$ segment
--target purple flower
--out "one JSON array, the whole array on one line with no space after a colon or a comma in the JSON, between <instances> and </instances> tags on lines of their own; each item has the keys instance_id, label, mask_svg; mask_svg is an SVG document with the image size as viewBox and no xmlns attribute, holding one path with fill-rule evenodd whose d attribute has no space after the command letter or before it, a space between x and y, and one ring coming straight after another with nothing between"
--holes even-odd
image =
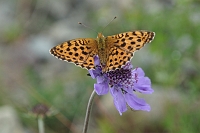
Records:
<instances>
[{"instance_id":1,"label":"purple flower","mask_svg":"<svg viewBox=\"0 0 200 133\"><path fill-rule=\"evenodd\" d=\"M137 91L146 94L150 94L154 91L151 87L151 82L149 78L145 76L144 72L141 68L137 68L133 69L133 65L129 62L124 66L120 69L115 69L117 70L106 72L108 73L103 73L102 70L98 56L94 56L94 60L96 68L93 70L89 70L89 72L92 78L97 80L97 83L94 84L94 88L97 94L99 95L103 95L107 94L109 90L114 100L114 104L117 110L119 111L120 115L127 110L127 105L131 108L135 110L139 110L150 111L150 105L146 103L144 99L139 98L132 92Z\"/></svg>"}]
</instances>

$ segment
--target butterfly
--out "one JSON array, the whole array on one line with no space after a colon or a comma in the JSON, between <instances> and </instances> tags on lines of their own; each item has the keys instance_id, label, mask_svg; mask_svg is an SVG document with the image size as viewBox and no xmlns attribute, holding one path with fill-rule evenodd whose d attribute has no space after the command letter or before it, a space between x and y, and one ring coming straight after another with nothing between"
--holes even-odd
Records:
<instances>
[{"instance_id":1,"label":"butterfly","mask_svg":"<svg viewBox=\"0 0 200 133\"><path fill-rule=\"evenodd\" d=\"M90 38L79 38L70 40L62 43L49 50L51 54L59 59L70 62L74 63L79 66L86 69L94 69L95 67L93 56L98 55L102 69L103 72L106 72L121 68L123 66L129 61L130 61L134 54L134 52L142 48L145 44L150 43L154 38L156 33L149 31L137 30L135 31L126 32L110 36L104 37L103 33L98 33L97 37L96 39Z\"/></svg>"}]
</instances>

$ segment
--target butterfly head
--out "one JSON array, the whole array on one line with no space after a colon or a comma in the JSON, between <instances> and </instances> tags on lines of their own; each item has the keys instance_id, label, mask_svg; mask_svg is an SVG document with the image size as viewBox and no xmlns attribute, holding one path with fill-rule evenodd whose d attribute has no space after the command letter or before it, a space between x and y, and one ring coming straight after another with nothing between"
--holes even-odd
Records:
<instances>
[{"instance_id":1,"label":"butterfly head","mask_svg":"<svg viewBox=\"0 0 200 133\"><path fill-rule=\"evenodd\" d=\"M99 39L104 37L105 36L101 33L98 33L97 38L99 38Z\"/></svg>"},{"instance_id":2,"label":"butterfly head","mask_svg":"<svg viewBox=\"0 0 200 133\"><path fill-rule=\"evenodd\" d=\"M100 47L101 46L102 47L105 43L105 38L103 34L102 33L98 33L97 37L97 41Z\"/></svg>"}]
</instances>

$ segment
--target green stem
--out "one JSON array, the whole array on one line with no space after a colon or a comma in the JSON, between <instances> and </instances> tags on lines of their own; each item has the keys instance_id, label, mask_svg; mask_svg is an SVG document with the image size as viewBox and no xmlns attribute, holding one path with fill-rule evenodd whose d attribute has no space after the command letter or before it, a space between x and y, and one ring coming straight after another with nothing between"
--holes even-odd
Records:
<instances>
[{"instance_id":1,"label":"green stem","mask_svg":"<svg viewBox=\"0 0 200 133\"><path fill-rule=\"evenodd\" d=\"M44 124L43 117L38 117L38 125L39 133L45 133L44 126Z\"/></svg>"},{"instance_id":2,"label":"green stem","mask_svg":"<svg viewBox=\"0 0 200 133\"><path fill-rule=\"evenodd\" d=\"M84 123L83 132L81 133L87 133L88 126L90 114L91 113L92 105L94 98L96 92L95 91L94 89L93 91L88 102L88 106L87 107L85 119Z\"/></svg>"}]
</instances>

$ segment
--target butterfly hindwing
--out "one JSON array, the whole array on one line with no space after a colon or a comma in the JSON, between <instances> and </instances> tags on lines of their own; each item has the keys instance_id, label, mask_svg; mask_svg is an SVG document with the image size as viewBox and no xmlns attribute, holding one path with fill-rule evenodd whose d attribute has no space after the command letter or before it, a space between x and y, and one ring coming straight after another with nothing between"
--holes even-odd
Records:
<instances>
[{"instance_id":1,"label":"butterfly hindwing","mask_svg":"<svg viewBox=\"0 0 200 133\"><path fill-rule=\"evenodd\" d=\"M130 61L132 56L133 56L134 53L128 52L125 51L121 49L116 47L112 47L110 50L108 58L106 65L106 68L103 69L103 71L110 71L121 68L122 66L126 64L126 62Z\"/></svg>"}]
</instances>

